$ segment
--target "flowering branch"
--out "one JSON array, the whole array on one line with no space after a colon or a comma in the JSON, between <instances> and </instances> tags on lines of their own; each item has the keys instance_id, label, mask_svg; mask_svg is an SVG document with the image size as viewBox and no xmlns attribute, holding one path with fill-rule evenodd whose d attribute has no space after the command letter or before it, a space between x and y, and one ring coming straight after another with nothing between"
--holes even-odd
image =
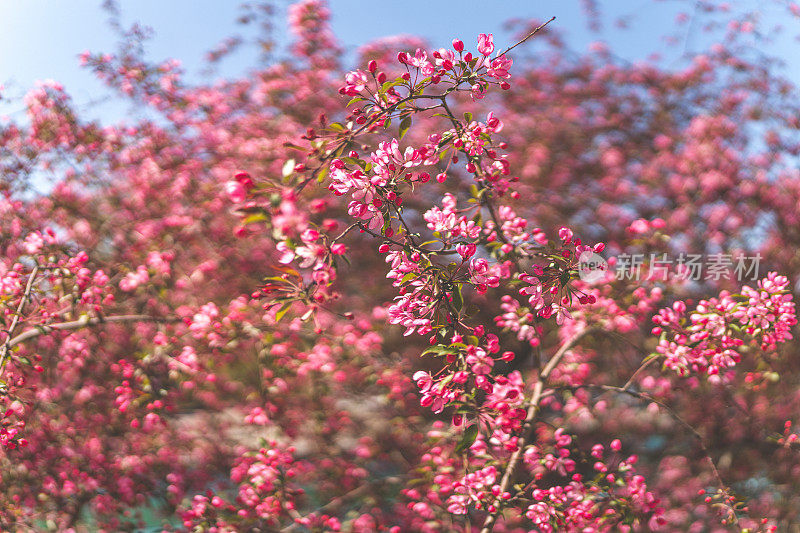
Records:
<instances>
[{"instance_id":1,"label":"flowering branch","mask_svg":"<svg viewBox=\"0 0 800 533\"><path fill-rule=\"evenodd\" d=\"M537 379L530 399L527 404L526 418L519 438L517 442L517 448L511 456L501 479L500 490L501 495L508 490L532 432L534 421L539 410L539 405L545 385L550 375L569 351L586 336L596 331L596 327L588 327L563 344L542 370ZM494 505L496 510L488 514L482 526L481 533L489 533L493 528L501 509L502 497L496 497Z\"/></svg>"},{"instance_id":2,"label":"flowering branch","mask_svg":"<svg viewBox=\"0 0 800 533\"><path fill-rule=\"evenodd\" d=\"M12 322L7 331L7 337L0 349L0 376L2 376L7 360L9 351L16 343L12 337L16 329L25 306L31 298L32 290L34 282L39 270L38 264L32 270L28 278L25 288L13 317Z\"/></svg>"}]
</instances>

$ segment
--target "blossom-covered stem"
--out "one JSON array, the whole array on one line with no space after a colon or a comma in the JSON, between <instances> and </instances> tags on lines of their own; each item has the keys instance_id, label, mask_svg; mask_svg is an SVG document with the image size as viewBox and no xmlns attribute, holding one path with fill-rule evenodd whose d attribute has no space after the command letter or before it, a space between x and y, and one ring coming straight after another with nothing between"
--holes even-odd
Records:
<instances>
[{"instance_id":1,"label":"blossom-covered stem","mask_svg":"<svg viewBox=\"0 0 800 533\"><path fill-rule=\"evenodd\" d=\"M25 307L31 296L33 285L39 269L37 264L32 270L27 281L27 283L11 323L7 331L7 338L0 349L0 377L4 370L9 350L15 345L13 334L18 324Z\"/></svg>"},{"instance_id":2,"label":"blossom-covered stem","mask_svg":"<svg viewBox=\"0 0 800 533\"><path fill-rule=\"evenodd\" d=\"M494 223L496 228L498 228L497 235L500 240L505 244L510 244L507 238L499 228L502 228L502 224L499 219L494 205L491 201L491 197L487 195L482 198L482 205L486 207L489 212L491 218Z\"/></svg>"},{"instance_id":3,"label":"blossom-covered stem","mask_svg":"<svg viewBox=\"0 0 800 533\"><path fill-rule=\"evenodd\" d=\"M566 354L571 349L586 336L594 332L596 328L590 326L577 334L570 340L561 346L554 356L547 363L537 378L531 398L528 403L526 418L519 438L517 442L517 448L510 458L501 480L499 494L506 492L512 481L517 467L523 454L533 427L533 423L539 410L539 406L545 384L550 375ZM502 500L498 497L493 504L496 510L487 516L480 533L487 533L491 532L501 509Z\"/></svg>"},{"instance_id":4,"label":"blossom-covered stem","mask_svg":"<svg viewBox=\"0 0 800 533\"><path fill-rule=\"evenodd\" d=\"M481 205L486 207L492 220L497 228L497 237L505 244L510 244L504 233L499 229L503 226L499 220L490 195L487 194L481 197ZM461 134L463 130L462 124L457 120L454 114L447 104L445 96L441 97L441 106L458 133ZM531 33L521 41L516 44L519 45L537 32L547 24L547 22ZM518 271L522 271L517 254L515 254L513 260L514 265L516 266ZM475 165L477 177L481 177L481 168L479 164ZM466 154L470 161L476 162L477 158ZM555 19L554 16L548 23Z\"/></svg>"},{"instance_id":5,"label":"blossom-covered stem","mask_svg":"<svg viewBox=\"0 0 800 533\"><path fill-rule=\"evenodd\" d=\"M319 164L311 171L308 177L295 186L295 192L300 192L312 181L318 177L320 171L324 169L331 160L339 156L341 151L347 142L351 141L386 116L389 116L404 104L417 99L431 99L444 101L447 95L453 91L456 87L451 87L441 94L437 95L416 94L412 94L401 99L377 113L357 129L351 132L347 137L343 139L343 143L335 149L331 150L321 159Z\"/></svg>"}]
</instances>

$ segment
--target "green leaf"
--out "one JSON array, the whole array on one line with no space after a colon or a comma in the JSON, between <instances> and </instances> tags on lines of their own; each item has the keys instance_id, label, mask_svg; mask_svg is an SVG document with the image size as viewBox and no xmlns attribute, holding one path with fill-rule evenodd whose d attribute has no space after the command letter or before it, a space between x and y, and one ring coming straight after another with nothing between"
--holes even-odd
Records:
<instances>
[{"instance_id":1,"label":"green leaf","mask_svg":"<svg viewBox=\"0 0 800 533\"><path fill-rule=\"evenodd\" d=\"M417 274L413 272L408 272L401 280L401 284L404 284L417 278Z\"/></svg>"},{"instance_id":2,"label":"green leaf","mask_svg":"<svg viewBox=\"0 0 800 533\"><path fill-rule=\"evenodd\" d=\"M463 305L462 285L458 285L455 290L452 291L453 299L453 305L456 310L459 311L462 309Z\"/></svg>"},{"instance_id":3,"label":"green leaf","mask_svg":"<svg viewBox=\"0 0 800 533\"><path fill-rule=\"evenodd\" d=\"M453 353L453 350L446 346L440 345L436 345L426 349L422 352L422 356L427 354L442 355Z\"/></svg>"},{"instance_id":4,"label":"green leaf","mask_svg":"<svg viewBox=\"0 0 800 533\"><path fill-rule=\"evenodd\" d=\"M346 163L350 164L354 164L359 166L363 169L365 168L367 163L363 160L359 158L355 158L347 156L339 158Z\"/></svg>"},{"instance_id":5,"label":"green leaf","mask_svg":"<svg viewBox=\"0 0 800 533\"><path fill-rule=\"evenodd\" d=\"M465 112L464 114L464 118L467 124L471 123L473 120L473 116L471 112Z\"/></svg>"},{"instance_id":6,"label":"green leaf","mask_svg":"<svg viewBox=\"0 0 800 533\"><path fill-rule=\"evenodd\" d=\"M318 182L321 183L324 181L327 175L329 170L329 166L324 166L320 171L318 174L317 179Z\"/></svg>"},{"instance_id":7,"label":"green leaf","mask_svg":"<svg viewBox=\"0 0 800 533\"><path fill-rule=\"evenodd\" d=\"M399 126L399 139L402 139L412 124L412 120L410 115L408 115L402 119Z\"/></svg>"},{"instance_id":8,"label":"green leaf","mask_svg":"<svg viewBox=\"0 0 800 533\"><path fill-rule=\"evenodd\" d=\"M275 318L276 322L279 322L288 311L291 306L292 302L290 301L285 303L284 303L277 313L276 312Z\"/></svg>"},{"instance_id":9,"label":"green leaf","mask_svg":"<svg viewBox=\"0 0 800 533\"><path fill-rule=\"evenodd\" d=\"M263 213L256 213L249 216L244 219L243 222L244 225L260 222L267 220L266 214L262 212Z\"/></svg>"},{"instance_id":10,"label":"green leaf","mask_svg":"<svg viewBox=\"0 0 800 533\"><path fill-rule=\"evenodd\" d=\"M479 428L477 424L473 424L466 428L460 440L455 449L455 452L458 453L462 452L469 448L475 441L477 437Z\"/></svg>"}]
</instances>

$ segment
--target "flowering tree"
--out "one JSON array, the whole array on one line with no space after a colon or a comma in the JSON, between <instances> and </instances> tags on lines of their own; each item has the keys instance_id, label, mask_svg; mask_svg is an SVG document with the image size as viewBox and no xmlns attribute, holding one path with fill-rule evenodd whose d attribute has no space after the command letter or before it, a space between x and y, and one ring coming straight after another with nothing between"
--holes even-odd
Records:
<instances>
[{"instance_id":1,"label":"flowering tree","mask_svg":"<svg viewBox=\"0 0 800 533\"><path fill-rule=\"evenodd\" d=\"M42 84L27 95L28 123L1 126L3 179L0 275L2 404L0 521L4 530L125 531L156 522L168 529L199 531L512 531L787 530L798 521L798 409L794 294L799 274L797 220L800 179L791 164L800 149L794 88L770 62L748 56L745 41L755 30L753 15L704 2L702 15L721 42L677 72L654 63L624 65L600 44L584 55L572 56L549 23L524 24L517 39L501 47L490 34L434 51L410 37L366 44L354 70L343 67L324 3L305 0L291 7L292 57L244 78L202 87L185 84L178 63L148 64L132 45L117 55L84 55L82 61L109 85L159 116L115 127L82 121L59 84ZM48 193L31 194L31 178L52 175ZM700 277L686 254L710 258ZM586 269L606 257L610 268Z\"/></svg>"}]
</instances>

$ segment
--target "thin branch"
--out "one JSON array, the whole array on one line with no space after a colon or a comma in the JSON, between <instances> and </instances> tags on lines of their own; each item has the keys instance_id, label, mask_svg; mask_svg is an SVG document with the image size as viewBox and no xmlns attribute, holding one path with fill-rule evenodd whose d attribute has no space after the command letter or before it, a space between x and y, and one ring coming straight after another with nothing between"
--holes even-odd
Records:
<instances>
[{"instance_id":1,"label":"thin branch","mask_svg":"<svg viewBox=\"0 0 800 533\"><path fill-rule=\"evenodd\" d=\"M546 26L557 18L554 15L553 17L533 30L522 39L513 45L508 48L497 56L498 57L502 56L514 49L516 47L525 42L538 32L546 27Z\"/></svg>"},{"instance_id":2,"label":"thin branch","mask_svg":"<svg viewBox=\"0 0 800 533\"><path fill-rule=\"evenodd\" d=\"M517 441L517 449L511 456L500 483L500 492L494 503L496 510L487 516L480 533L487 533L491 532L500 511L502 494L508 490L527 443L531 436L535 419L538 412L544 386L550 375L566 354L581 340L586 336L595 331L596 327L588 327L561 346L554 356L547 363L537 378L531 398L528 403L527 414L520 437Z\"/></svg>"},{"instance_id":3,"label":"thin branch","mask_svg":"<svg viewBox=\"0 0 800 533\"><path fill-rule=\"evenodd\" d=\"M335 244L336 243L341 239L345 237L351 230L357 227L359 227L359 222L356 222L347 227L344 231L337 236L331 241L331 245Z\"/></svg>"},{"instance_id":4,"label":"thin branch","mask_svg":"<svg viewBox=\"0 0 800 533\"><path fill-rule=\"evenodd\" d=\"M153 322L166 323L179 321L180 319L176 317L159 317L138 314L136 315L120 315L105 317L92 317L84 316L78 320L67 322L36 326L29 329L14 337L7 341L9 348L26 341L54 331L76 330L86 327L111 323L144 322Z\"/></svg>"},{"instance_id":5,"label":"thin branch","mask_svg":"<svg viewBox=\"0 0 800 533\"><path fill-rule=\"evenodd\" d=\"M339 507L347 501L355 498L359 498L369 493L376 485L386 483L396 484L401 482L404 478L396 476L392 476L366 483L340 496L333 499L326 504L308 514L315 514L326 513ZM292 531L299 526L298 520L302 520L302 515L301 517L298 512L297 516L291 515L296 521L281 529L280 532L288 532Z\"/></svg>"},{"instance_id":6,"label":"thin branch","mask_svg":"<svg viewBox=\"0 0 800 533\"><path fill-rule=\"evenodd\" d=\"M8 336L0 349L0 377L2 374L6 364L10 348L16 344L12 337L16 329L25 306L30 299L34 282L39 269L39 265L35 265L30 274L25 288L7 333Z\"/></svg>"},{"instance_id":7,"label":"thin branch","mask_svg":"<svg viewBox=\"0 0 800 533\"><path fill-rule=\"evenodd\" d=\"M644 362L631 376L623 386L622 389L627 390L635 381L638 376L651 364L655 361L660 359L660 357L652 357Z\"/></svg>"}]
</instances>

